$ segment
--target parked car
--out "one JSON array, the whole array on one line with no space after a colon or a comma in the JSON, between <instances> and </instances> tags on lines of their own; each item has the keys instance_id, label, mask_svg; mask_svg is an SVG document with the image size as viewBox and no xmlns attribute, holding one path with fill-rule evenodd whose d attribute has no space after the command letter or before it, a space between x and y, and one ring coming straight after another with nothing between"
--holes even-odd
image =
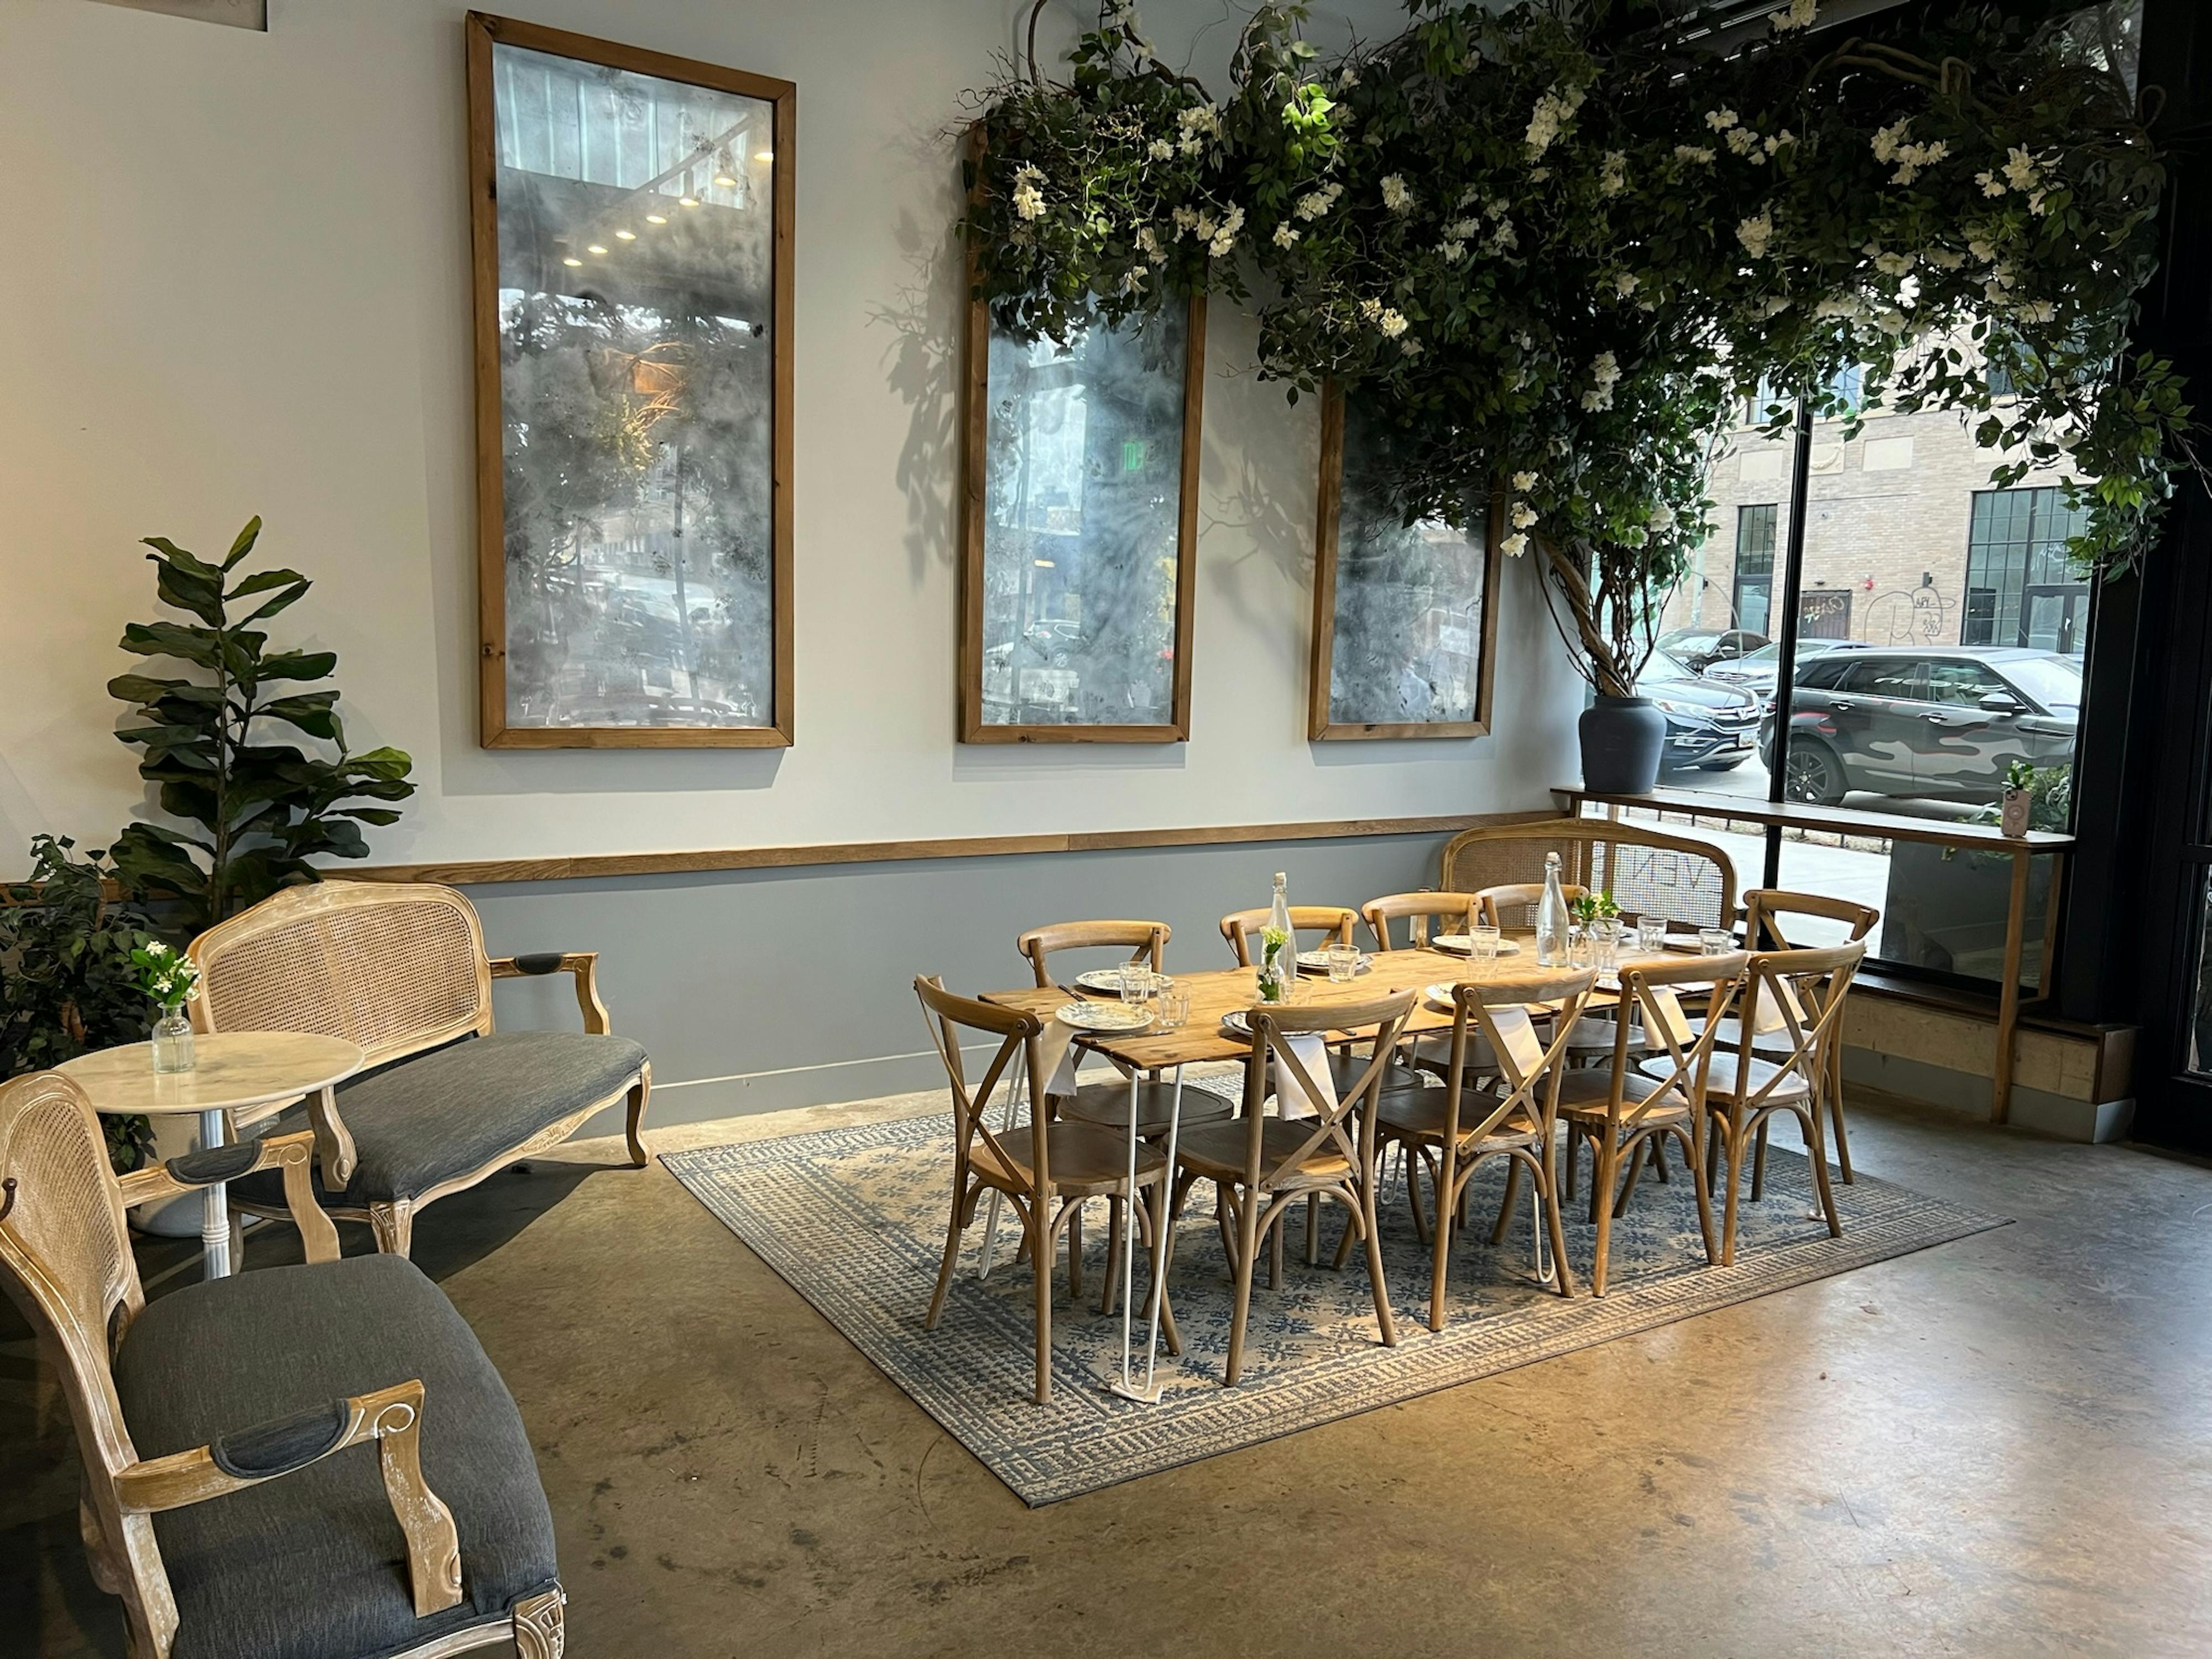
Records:
<instances>
[{"instance_id":1,"label":"parked car","mask_svg":"<svg viewBox=\"0 0 2212 1659\"><path fill-rule=\"evenodd\" d=\"M1705 672L1710 678L1750 691L1759 699L1763 708L1775 698L1781 653L1778 643L1769 643L1732 660L1718 662ZM1801 637L1797 642L1796 657L1800 674L1814 658L1836 651L1870 648L1865 641Z\"/></svg>"},{"instance_id":2,"label":"parked car","mask_svg":"<svg viewBox=\"0 0 2212 1659\"><path fill-rule=\"evenodd\" d=\"M1656 648L1701 674L1716 663L1737 659L1767 644L1766 635L1752 630L1737 629L1684 629L1671 631L1656 641Z\"/></svg>"},{"instance_id":3,"label":"parked car","mask_svg":"<svg viewBox=\"0 0 2212 1659\"><path fill-rule=\"evenodd\" d=\"M1636 688L1667 717L1668 732L1662 754L1662 769L1732 770L1751 757L1760 711L1759 701L1750 693L1699 677L1686 663L1663 651L1655 651L1640 674Z\"/></svg>"},{"instance_id":4,"label":"parked car","mask_svg":"<svg viewBox=\"0 0 2212 1659\"><path fill-rule=\"evenodd\" d=\"M2023 757L2039 769L2072 763L2082 690L2079 662L2059 653L2015 647L1923 647L1907 652L1875 650L1830 653L1800 670L1790 716L1784 788L1792 799L1834 805L1852 789L1899 797L1986 804L2000 799L2008 763ZM1777 709L1767 709L1759 743L1770 771L1776 766Z\"/></svg>"}]
</instances>

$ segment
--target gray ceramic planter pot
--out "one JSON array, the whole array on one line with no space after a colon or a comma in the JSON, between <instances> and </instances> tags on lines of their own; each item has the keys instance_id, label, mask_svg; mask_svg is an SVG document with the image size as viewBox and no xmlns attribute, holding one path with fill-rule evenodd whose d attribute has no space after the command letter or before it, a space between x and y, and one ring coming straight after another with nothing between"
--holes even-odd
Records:
<instances>
[{"instance_id":1,"label":"gray ceramic planter pot","mask_svg":"<svg viewBox=\"0 0 2212 1659\"><path fill-rule=\"evenodd\" d=\"M1667 728L1666 716L1646 697L1599 695L1579 718L1583 787L1589 791L1607 793L1638 793L1650 791L1656 783Z\"/></svg>"}]
</instances>

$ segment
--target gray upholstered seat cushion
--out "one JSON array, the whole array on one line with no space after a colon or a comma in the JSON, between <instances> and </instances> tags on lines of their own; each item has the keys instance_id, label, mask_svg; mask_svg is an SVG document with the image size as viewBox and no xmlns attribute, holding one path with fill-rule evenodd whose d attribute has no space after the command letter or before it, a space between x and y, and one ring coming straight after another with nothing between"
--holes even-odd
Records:
<instances>
[{"instance_id":1,"label":"gray upholstered seat cushion","mask_svg":"<svg viewBox=\"0 0 2212 1659\"><path fill-rule=\"evenodd\" d=\"M466 1324L438 1287L403 1257L368 1255L324 1264L269 1268L188 1286L153 1302L127 1333L113 1370L125 1422L141 1457L167 1455L319 1403L419 1378L426 1389L420 1443L424 1478L454 1515L460 1543L465 1598L458 1607L417 1620L406 1576L404 1540L382 1487L374 1447L353 1446L287 1476L155 1517L155 1530L180 1615L173 1659L349 1659L385 1655L447 1630L500 1617L515 1599L545 1588L556 1575L551 1523L529 1441L510 1395Z\"/></svg>"},{"instance_id":2,"label":"gray upholstered seat cushion","mask_svg":"<svg viewBox=\"0 0 2212 1659\"><path fill-rule=\"evenodd\" d=\"M567 1032L519 1031L465 1040L392 1065L339 1088L337 1103L359 1154L355 1172L342 1195L323 1194L329 1202L350 1206L417 1195L443 1182L483 1167L545 1127L611 1096L647 1062L645 1050L635 1042L617 1036ZM234 1184L235 1194L258 1205L283 1206L281 1181L266 1171ZM283 1113L269 1133L287 1133L312 1127L304 1103Z\"/></svg>"}]
</instances>

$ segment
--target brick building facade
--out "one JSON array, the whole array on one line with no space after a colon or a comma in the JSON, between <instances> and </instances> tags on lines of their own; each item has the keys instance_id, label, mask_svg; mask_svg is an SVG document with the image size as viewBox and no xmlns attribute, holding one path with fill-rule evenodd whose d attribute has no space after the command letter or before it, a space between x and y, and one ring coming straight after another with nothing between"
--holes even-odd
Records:
<instances>
[{"instance_id":1,"label":"brick building facade","mask_svg":"<svg viewBox=\"0 0 2212 1659\"><path fill-rule=\"evenodd\" d=\"M2033 475L2013 490L1995 491L1989 477L1997 455L1978 447L1964 416L1956 413L1874 414L1848 442L1840 421L1814 426L1800 628L1807 636L1858 639L1881 645L2027 644L2079 655L2086 642L2088 590L2066 565L2063 544L2078 526L2055 486L2062 468ZM1714 470L1715 530L1663 614L1667 629L1743 627L1771 636L1779 632L1780 560L1787 529L1792 438L1766 439L1748 425L1737 430Z\"/></svg>"}]
</instances>

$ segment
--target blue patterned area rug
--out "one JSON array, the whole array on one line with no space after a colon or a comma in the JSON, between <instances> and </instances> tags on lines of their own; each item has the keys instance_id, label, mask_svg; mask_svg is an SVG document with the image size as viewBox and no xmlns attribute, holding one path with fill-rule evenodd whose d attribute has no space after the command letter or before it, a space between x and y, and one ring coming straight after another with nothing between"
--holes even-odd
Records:
<instances>
[{"instance_id":1,"label":"blue patterned area rug","mask_svg":"<svg viewBox=\"0 0 2212 1659\"><path fill-rule=\"evenodd\" d=\"M1628 1215L1614 1224L1607 1297L1589 1297L1586 1272L1593 1238L1585 1199L1567 1206L1567 1239L1581 1293L1568 1302L1532 1281L1530 1206L1524 1189L1504 1243L1486 1243L1504 1186L1503 1158L1477 1173L1466 1237L1455 1248L1444 1331L1426 1329L1429 1267L1396 1179L1383 1192L1384 1266L1401 1343L1382 1346L1362 1251L1340 1273L1329 1268L1344 1212L1324 1206L1320 1267L1304 1266L1304 1206L1288 1219L1282 1287L1256 1282L1243 1377L1235 1389L1220 1387L1233 1299L1208 1185L1196 1188L1178 1232L1169 1288L1187 1351L1179 1360L1161 1351L1162 1403L1148 1407L1105 1392L1121 1362L1121 1318L1096 1311L1106 1266L1105 1205L1095 1200L1086 1215L1085 1297L1070 1302L1062 1255L1054 1312L1054 1387L1048 1406L1033 1401L1033 1278L1015 1255L1012 1213L1002 1222L994 1269L979 1279L984 1215L980 1206L937 1330L922 1329L950 1211L950 1116L931 1116L664 1155L662 1161L704 1205L1030 1506L1047 1504L2006 1224L2003 1221L1866 1176L1837 1189L1845 1228L1839 1240L1810 1218L1810 1170L1802 1155L1773 1148L1762 1201L1743 1204L1735 1266L1705 1265L1691 1185L1676 1160L1670 1183L1640 1182ZM1150 1269L1138 1251L1139 1286Z\"/></svg>"}]
</instances>

